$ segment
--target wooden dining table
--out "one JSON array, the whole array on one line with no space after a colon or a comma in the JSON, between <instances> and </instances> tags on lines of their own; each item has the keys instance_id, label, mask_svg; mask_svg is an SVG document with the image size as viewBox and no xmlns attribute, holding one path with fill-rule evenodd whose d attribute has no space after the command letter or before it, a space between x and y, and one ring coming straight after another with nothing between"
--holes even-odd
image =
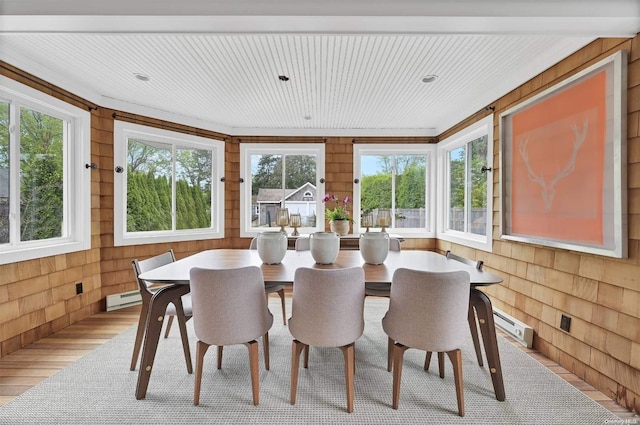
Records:
<instances>
[{"instance_id":1,"label":"wooden dining table","mask_svg":"<svg viewBox=\"0 0 640 425\"><path fill-rule=\"evenodd\" d=\"M310 251L299 251L289 250L280 264L271 265L263 264L256 250L240 249L218 249L203 251L141 274L140 278L147 281L159 283L172 283L156 291L151 300L148 313L140 367L135 395L137 399L145 399L147 391L167 305L182 296L190 292L189 281L190 270L195 267L213 269L234 268L254 265L261 268L265 283L293 284L296 269L301 268L338 269L352 267L362 267L365 272L365 283L391 284L393 273L400 268L437 272L466 270L470 276L470 304L475 310L478 320L496 398L500 401L505 401L505 393L492 308L490 300L480 289L481 287L501 283L502 278L492 273L480 270L471 265L446 257L435 252L419 250L390 251L383 264L377 265L366 264L358 250L341 250L336 261L329 265L316 264Z\"/></svg>"}]
</instances>

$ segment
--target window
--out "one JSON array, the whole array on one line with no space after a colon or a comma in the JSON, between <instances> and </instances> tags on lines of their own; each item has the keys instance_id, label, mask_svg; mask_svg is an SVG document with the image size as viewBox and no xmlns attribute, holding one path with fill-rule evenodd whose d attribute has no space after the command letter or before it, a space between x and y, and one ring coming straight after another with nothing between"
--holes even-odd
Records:
<instances>
[{"instance_id":1,"label":"window","mask_svg":"<svg viewBox=\"0 0 640 425\"><path fill-rule=\"evenodd\" d=\"M116 245L128 245L224 237L224 188L220 180L224 175L224 142L118 121L114 121L114 148L116 164L121 164L116 173L114 198L115 214L114 236Z\"/></svg>"},{"instance_id":2,"label":"window","mask_svg":"<svg viewBox=\"0 0 640 425\"><path fill-rule=\"evenodd\" d=\"M433 162L435 158L435 145L384 145L356 145L354 149L354 173L359 182L354 184L354 233L360 232L363 215L372 218L373 228L379 228L381 224L395 233L407 236L431 237L435 235L434 205L435 183L435 167ZM389 209L391 223L380 223L383 209Z\"/></svg>"},{"instance_id":3,"label":"window","mask_svg":"<svg viewBox=\"0 0 640 425\"><path fill-rule=\"evenodd\" d=\"M439 197L440 213L438 223L438 238L480 249L491 251L492 243L492 177L491 166L493 155L493 116L490 116L445 140L438 144L439 176L441 180Z\"/></svg>"},{"instance_id":4,"label":"window","mask_svg":"<svg viewBox=\"0 0 640 425\"><path fill-rule=\"evenodd\" d=\"M90 130L90 112L80 109L9 79L0 76L0 264L9 263L88 249L91 242L90 203L90 188L91 170L83 166L89 162Z\"/></svg>"},{"instance_id":5,"label":"window","mask_svg":"<svg viewBox=\"0 0 640 425\"><path fill-rule=\"evenodd\" d=\"M321 201L324 195L324 188L320 182L324 174L324 160L325 152L323 144L244 144L240 145L241 167L240 171L245 183L241 184L241 196L240 215L241 236L254 236L259 232L276 227L276 211L280 208L287 208L289 214L298 212L301 216L302 226L298 230L301 234L310 233L320 229L319 225L324 223L324 205Z\"/></svg>"}]
</instances>

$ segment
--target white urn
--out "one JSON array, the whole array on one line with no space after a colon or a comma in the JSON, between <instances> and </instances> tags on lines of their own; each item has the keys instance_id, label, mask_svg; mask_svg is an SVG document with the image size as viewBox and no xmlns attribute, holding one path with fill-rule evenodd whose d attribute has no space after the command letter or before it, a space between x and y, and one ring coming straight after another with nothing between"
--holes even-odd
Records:
<instances>
[{"instance_id":1,"label":"white urn","mask_svg":"<svg viewBox=\"0 0 640 425\"><path fill-rule=\"evenodd\" d=\"M268 264L279 264L283 259L287 250L288 240L287 235L281 232L264 232L257 235L257 246L258 254L263 263Z\"/></svg>"},{"instance_id":2,"label":"white urn","mask_svg":"<svg viewBox=\"0 0 640 425\"><path fill-rule=\"evenodd\" d=\"M362 257L367 264L382 264L388 255L389 249L389 235L385 232L369 232L361 234L359 241L359 248Z\"/></svg>"},{"instance_id":3,"label":"white urn","mask_svg":"<svg viewBox=\"0 0 640 425\"><path fill-rule=\"evenodd\" d=\"M334 232L316 232L309 235L310 248L311 254L316 263L323 264L331 264L335 262L339 253L340 247L340 237Z\"/></svg>"}]
</instances>

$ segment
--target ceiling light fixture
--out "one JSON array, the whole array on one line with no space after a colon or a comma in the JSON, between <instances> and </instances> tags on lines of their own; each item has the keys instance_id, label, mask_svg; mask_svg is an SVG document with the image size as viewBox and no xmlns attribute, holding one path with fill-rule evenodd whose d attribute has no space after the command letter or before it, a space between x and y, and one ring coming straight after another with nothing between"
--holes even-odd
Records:
<instances>
[{"instance_id":1,"label":"ceiling light fixture","mask_svg":"<svg viewBox=\"0 0 640 425\"><path fill-rule=\"evenodd\" d=\"M313 118L309 115L305 115L304 118L306 120L310 120Z\"/></svg>"},{"instance_id":2,"label":"ceiling light fixture","mask_svg":"<svg viewBox=\"0 0 640 425\"><path fill-rule=\"evenodd\" d=\"M433 82L438 78L437 75L435 75L431 74L433 75L428 75L423 77L421 81L424 83L429 83Z\"/></svg>"},{"instance_id":3,"label":"ceiling light fixture","mask_svg":"<svg viewBox=\"0 0 640 425\"><path fill-rule=\"evenodd\" d=\"M140 73L134 73L135 78L141 81L145 82L150 81L150 77L148 75Z\"/></svg>"},{"instance_id":4,"label":"ceiling light fixture","mask_svg":"<svg viewBox=\"0 0 640 425\"><path fill-rule=\"evenodd\" d=\"M289 81L289 77L288 77L285 75L280 75L278 76L279 80L284 82Z\"/></svg>"}]
</instances>

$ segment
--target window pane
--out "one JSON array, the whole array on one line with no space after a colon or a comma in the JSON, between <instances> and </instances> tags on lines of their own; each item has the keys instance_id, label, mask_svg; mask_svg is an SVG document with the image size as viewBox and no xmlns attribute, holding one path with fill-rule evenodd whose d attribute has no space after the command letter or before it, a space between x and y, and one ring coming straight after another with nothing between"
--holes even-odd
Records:
<instances>
[{"instance_id":1,"label":"window pane","mask_svg":"<svg viewBox=\"0 0 640 425\"><path fill-rule=\"evenodd\" d=\"M396 155L396 159L395 212L395 228L426 228L426 222L425 195L426 187L426 155L409 154L407 155Z\"/></svg>"},{"instance_id":2,"label":"window pane","mask_svg":"<svg viewBox=\"0 0 640 425\"><path fill-rule=\"evenodd\" d=\"M0 244L4 244L9 243L9 104L5 102L0 102Z\"/></svg>"},{"instance_id":3,"label":"window pane","mask_svg":"<svg viewBox=\"0 0 640 425\"><path fill-rule=\"evenodd\" d=\"M187 148L177 148L176 153L176 226L177 230L190 229L210 228L212 222L211 209L212 151Z\"/></svg>"},{"instance_id":4,"label":"window pane","mask_svg":"<svg viewBox=\"0 0 640 425\"><path fill-rule=\"evenodd\" d=\"M316 164L317 160L316 155L285 155L285 183L286 195L285 206L288 210L289 214L298 213L301 215L301 222L302 226L297 230L300 232L307 233L315 230L316 220L315 214L317 197L315 184L316 180Z\"/></svg>"},{"instance_id":5,"label":"window pane","mask_svg":"<svg viewBox=\"0 0 640 425\"><path fill-rule=\"evenodd\" d=\"M480 169L487 164L487 137L484 136L475 140L470 143L471 158L470 173L470 211L468 212L469 222L469 232L476 234L482 235L486 234L487 188L487 172L483 173Z\"/></svg>"},{"instance_id":6,"label":"window pane","mask_svg":"<svg viewBox=\"0 0 640 425\"><path fill-rule=\"evenodd\" d=\"M449 179L450 183L449 190L449 229L460 231L464 231L465 182L465 145L449 152Z\"/></svg>"},{"instance_id":7,"label":"window pane","mask_svg":"<svg viewBox=\"0 0 640 425\"><path fill-rule=\"evenodd\" d=\"M172 162L171 145L132 139L129 138L127 155L128 163L127 188L127 232L172 230L172 190L171 186Z\"/></svg>"},{"instance_id":8,"label":"window pane","mask_svg":"<svg viewBox=\"0 0 640 425\"><path fill-rule=\"evenodd\" d=\"M20 113L20 240L25 241L48 239L62 236L63 210L63 149L64 141L63 120L29 109L22 107Z\"/></svg>"},{"instance_id":9,"label":"window pane","mask_svg":"<svg viewBox=\"0 0 640 425\"><path fill-rule=\"evenodd\" d=\"M281 203L284 197L284 190L282 182L282 155L261 154L251 155L252 203L252 227L270 227L275 225L276 210L281 207Z\"/></svg>"},{"instance_id":10,"label":"window pane","mask_svg":"<svg viewBox=\"0 0 640 425\"><path fill-rule=\"evenodd\" d=\"M379 208L392 208L392 187L393 155L361 155L361 208L363 214L369 213L373 213L374 223L377 223L377 213Z\"/></svg>"}]
</instances>

